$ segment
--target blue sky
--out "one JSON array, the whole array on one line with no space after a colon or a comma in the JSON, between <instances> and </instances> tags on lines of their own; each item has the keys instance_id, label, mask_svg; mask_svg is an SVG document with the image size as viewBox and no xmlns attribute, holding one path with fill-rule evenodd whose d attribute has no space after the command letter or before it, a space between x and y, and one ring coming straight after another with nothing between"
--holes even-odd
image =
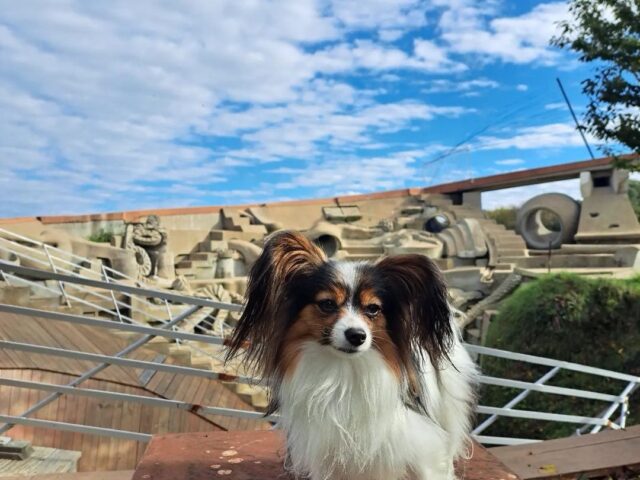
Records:
<instances>
[{"instance_id":1,"label":"blue sky","mask_svg":"<svg viewBox=\"0 0 640 480\"><path fill-rule=\"evenodd\" d=\"M579 83L590 72L571 55L548 46L557 22L567 16L566 2L476 0L312 0L90 1L0 0L0 160L3 174L0 180L0 216L39 215L271 201L365 192L425 185L583 159L588 155L564 105L554 78L561 78L578 112L585 107ZM486 196L486 206L521 203L527 196L553 187L577 195L576 181L555 186L506 191Z\"/></svg>"}]
</instances>

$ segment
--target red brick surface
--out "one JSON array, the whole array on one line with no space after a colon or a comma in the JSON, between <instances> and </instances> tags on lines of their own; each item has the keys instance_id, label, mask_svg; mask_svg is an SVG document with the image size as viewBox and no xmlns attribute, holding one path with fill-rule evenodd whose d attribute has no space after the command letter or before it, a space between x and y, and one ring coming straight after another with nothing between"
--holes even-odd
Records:
<instances>
[{"instance_id":1,"label":"red brick surface","mask_svg":"<svg viewBox=\"0 0 640 480\"><path fill-rule=\"evenodd\" d=\"M134 475L133 480L210 480L214 479L233 480L286 480L292 478L285 474L283 467L284 446L282 434L276 431L238 431L234 432L216 432L192 434L155 435ZM458 474L460 479L471 480L515 480L519 478L502 464L483 447L475 444L473 458L458 465Z\"/></svg>"}]
</instances>

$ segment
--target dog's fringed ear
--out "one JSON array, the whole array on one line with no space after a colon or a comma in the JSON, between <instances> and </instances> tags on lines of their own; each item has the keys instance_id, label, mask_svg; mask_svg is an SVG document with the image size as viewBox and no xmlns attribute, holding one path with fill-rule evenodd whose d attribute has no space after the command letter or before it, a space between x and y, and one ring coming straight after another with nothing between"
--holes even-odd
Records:
<instances>
[{"instance_id":1,"label":"dog's fringed ear","mask_svg":"<svg viewBox=\"0 0 640 480\"><path fill-rule=\"evenodd\" d=\"M420 355L423 348L428 354L433 365L437 368L443 360L448 359L448 352L452 344L454 332L452 330L446 285L438 267L431 259L422 255L408 254L387 257L378 262L377 268L381 270L387 290L391 294L390 302L394 311L389 313L400 323L402 348L410 350L413 355Z\"/></svg>"},{"instance_id":2,"label":"dog's fringed ear","mask_svg":"<svg viewBox=\"0 0 640 480\"><path fill-rule=\"evenodd\" d=\"M279 340L283 339L289 309L287 294L288 289L296 280L310 274L327 260L322 251L309 240L298 232L288 231L280 231L273 234L266 239L263 251L252 267L249 276L246 295L246 302L240 319L228 344L229 348L226 358L228 360L239 353L241 349L246 348L245 360L250 367L256 367L262 373L270 373L274 372Z\"/></svg>"}]
</instances>

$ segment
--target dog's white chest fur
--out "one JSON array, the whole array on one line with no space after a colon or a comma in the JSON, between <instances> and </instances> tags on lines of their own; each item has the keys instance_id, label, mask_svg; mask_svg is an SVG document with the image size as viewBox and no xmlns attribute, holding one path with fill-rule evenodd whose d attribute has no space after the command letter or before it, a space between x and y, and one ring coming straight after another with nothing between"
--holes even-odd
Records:
<instances>
[{"instance_id":1,"label":"dog's white chest fur","mask_svg":"<svg viewBox=\"0 0 640 480\"><path fill-rule=\"evenodd\" d=\"M280 426L286 431L289 454L289 465L296 474L302 477L310 475L313 480L398 480L406 478L431 478L440 479L450 477L450 457L447 452L448 434L429 419L407 408L402 402L400 384L379 353L373 349L351 358L316 343L308 343L305 347L293 375L285 379L279 392L280 411L282 418Z\"/></svg>"}]
</instances>

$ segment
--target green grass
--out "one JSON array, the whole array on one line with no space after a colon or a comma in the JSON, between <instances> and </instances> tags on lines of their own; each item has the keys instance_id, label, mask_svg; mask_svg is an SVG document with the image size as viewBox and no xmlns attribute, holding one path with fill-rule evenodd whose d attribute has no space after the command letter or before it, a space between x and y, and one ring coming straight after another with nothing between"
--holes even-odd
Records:
<instances>
[{"instance_id":1,"label":"green grass","mask_svg":"<svg viewBox=\"0 0 640 480\"><path fill-rule=\"evenodd\" d=\"M489 218L511 230L515 230L517 212L517 208L513 206L506 207L500 207L492 210L488 210L484 212L487 216Z\"/></svg>"},{"instance_id":2,"label":"green grass","mask_svg":"<svg viewBox=\"0 0 640 480\"><path fill-rule=\"evenodd\" d=\"M112 239L113 235L113 233L102 229L101 230L88 236L87 238L89 241L103 243L110 243Z\"/></svg>"},{"instance_id":3,"label":"green grass","mask_svg":"<svg viewBox=\"0 0 640 480\"><path fill-rule=\"evenodd\" d=\"M574 362L640 376L640 277L628 280L594 279L567 274L557 274L547 276L523 285L501 305L499 314L490 327L487 336L487 346ZM592 416L598 414L607 405L602 402L534 392L515 408L552 412ZM577 426L546 422L502 418L485 433L489 435L504 435L531 438L552 438L570 435ZM485 357L481 363L484 374L533 382L551 368ZM615 394L619 394L625 386L624 382L562 370L549 384ZM481 393L481 404L501 407L519 391L496 387L485 387ZM640 405L640 395L635 395L632 399L630 423L640 423L640 415L635 411Z\"/></svg>"}]
</instances>

